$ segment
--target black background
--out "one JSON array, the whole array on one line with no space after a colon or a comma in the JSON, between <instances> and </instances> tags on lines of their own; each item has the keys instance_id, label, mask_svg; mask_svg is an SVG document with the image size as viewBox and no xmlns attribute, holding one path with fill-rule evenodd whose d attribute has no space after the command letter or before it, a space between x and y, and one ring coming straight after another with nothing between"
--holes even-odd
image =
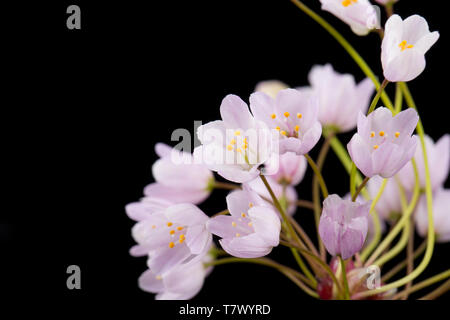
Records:
<instances>
[{"instance_id":1,"label":"black background","mask_svg":"<svg viewBox=\"0 0 450 320\"><path fill-rule=\"evenodd\" d=\"M124 205L141 197L143 187L152 181L151 165L157 159L152 146L159 141L169 143L172 130L185 127L192 132L194 120L211 121L219 118L219 104L226 94L233 93L247 100L257 81L277 78L293 86L305 85L311 65L331 63L338 72L354 74L358 82L364 75L341 47L324 30L287 0L257 1L73 1L20 3L2 13L5 18L13 17L6 25L5 65L8 69L2 120L6 147L5 158L8 163L4 174L13 178L6 186L5 199L6 206L1 215L1 243L3 254L0 278L0 291L8 297L65 304L74 301L87 304L104 301L141 309L164 308L167 304L154 304L152 295L138 290L137 279L146 268L145 259L130 258L128 251L133 244L130 232L133 222L124 214ZM427 133L436 139L448 132L447 108L448 42L449 27L443 3L426 6L423 1L401 0L395 8L403 18L415 13L425 16L432 30L440 30L441 38L427 54L427 68L420 77L410 83ZM242 265L217 266L194 302L276 303L290 310L298 306L309 306L308 297L281 275L262 267ZM320 12L319 1L304 0L348 38L377 74L381 76L379 36L375 34L360 38L331 14ZM348 176L334 155L330 154L324 170L330 192L344 194L348 189ZM444 270L448 265L448 244L436 246L432 264L422 278ZM66 267L72 264L80 265L82 272L82 291L66 290ZM75 3L81 7L82 30L66 30L66 7ZM224 209L226 192L216 191L201 207L209 215ZM310 199L310 170L298 189L300 198ZM312 213L302 210L296 213L309 231L312 227ZM271 256L293 265L288 251L280 247ZM343 135L341 140L346 143L351 135ZM388 90L393 98L393 84Z\"/></svg>"}]
</instances>

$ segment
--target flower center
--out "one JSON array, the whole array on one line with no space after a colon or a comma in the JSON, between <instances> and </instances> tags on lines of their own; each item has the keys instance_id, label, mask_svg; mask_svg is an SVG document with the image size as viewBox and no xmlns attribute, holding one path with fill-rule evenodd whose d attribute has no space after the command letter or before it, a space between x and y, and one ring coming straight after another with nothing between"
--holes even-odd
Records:
<instances>
[{"instance_id":1,"label":"flower center","mask_svg":"<svg viewBox=\"0 0 450 320\"><path fill-rule=\"evenodd\" d=\"M174 248L176 244L182 244L185 240L185 234L181 231L185 229L183 226L174 227L173 230L171 227L174 225L173 224L172 222L168 222L166 226L170 228L169 233L171 240L168 245L170 249L171 248Z\"/></svg>"},{"instance_id":2,"label":"flower center","mask_svg":"<svg viewBox=\"0 0 450 320\"><path fill-rule=\"evenodd\" d=\"M359 1L357 0L344 0L341 2L342 6L347 7L353 4L353 3L357 3Z\"/></svg>"},{"instance_id":3,"label":"flower center","mask_svg":"<svg viewBox=\"0 0 450 320\"><path fill-rule=\"evenodd\" d=\"M287 128L287 132L286 130L282 130L280 126L276 126L275 128L280 134L281 135L285 137L294 137L298 138L299 136L300 126L298 122L304 116L300 113L297 113L296 116L292 117L290 113L286 111L286 112L283 113L284 118L283 121ZM277 117L275 113L271 114L271 119L275 120Z\"/></svg>"},{"instance_id":4,"label":"flower center","mask_svg":"<svg viewBox=\"0 0 450 320\"><path fill-rule=\"evenodd\" d=\"M401 49L401 51L403 51L407 49L409 49L415 47L411 44L408 44L406 40L403 40L399 45L399 46Z\"/></svg>"},{"instance_id":5,"label":"flower center","mask_svg":"<svg viewBox=\"0 0 450 320\"><path fill-rule=\"evenodd\" d=\"M389 136L385 131L382 130L377 133L374 132L376 131L371 131L369 135L371 139L372 142L373 140L373 150L377 150L379 147ZM400 137L400 131L399 133L398 131L394 133L394 140Z\"/></svg>"}]
</instances>

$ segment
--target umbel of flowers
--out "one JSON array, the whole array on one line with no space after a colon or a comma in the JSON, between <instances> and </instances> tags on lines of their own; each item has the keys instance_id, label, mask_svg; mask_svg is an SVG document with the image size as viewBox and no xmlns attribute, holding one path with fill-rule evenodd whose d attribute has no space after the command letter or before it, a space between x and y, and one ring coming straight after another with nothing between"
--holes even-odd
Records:
<instances>
[{"instance_id":1,"label":"umbel of flowers","mask_svg":"<svg viewBox=\"0 0 450 320\"><path fill-rule=\"evenodd\" d=\"M323 9L340 18L359 36L378 31L383 40L372 51L380 51L384 80L381 85L365 62L333 27L298 0L291 0L295 5L315 20L342 44L367 77L357 84L352 75L339 73L329 64L311 67L308 86L290 88L279 80L262 81L246 101L235 95L227 95L220 106L221 119L204 124L196 132L201 145L189 152L177 150L160 143L154 147L159 158L153 165L152 170L155 181L145 188L143 198L126 206L127 215L136 222L131 233L137 244L129 251L134 256L146 256L148 268L139 279L140 289L156 294L156 299L190 299L200 291L207 276L214 266L238 262L255 263L255 267L270 267L291 279L299 289L315 299L403 299L427 286L443 281L450 277L450 270L442 266L442 272L426 280L418 278L430 263L435 243L450 241L450 191L444 188L450 165L450 139L448 134L436 140L425 135L415 103L406 83L419 76L425 68L425 54L439 38L439 32L430 32L426 19L417 15L403 19L394 13L394 1L376 1L385 8L387 19L383 29L380 9L366 0L320 0ZM350 190L339 190L340 194L329 194L322 168L330 146L350 176ZM229 193L223 201L223 212L212 212L201 203L216 189L228 189ZM313 171L312 200L300 199L295 187L302 183L307 168ZM274 250L290 250L299 268L290 268L267 257ZM317 235L308 234L302 227L303 215L294 215L300 206L304 212L310 210L316 221ZM449 280L421 298L428 299L436 298L448 290ZM385 264L406 250L406 259L392 269L386 269ZM384 89L391 82L397 82L395 106ZM345 148L339 138L339 133L355 131ZM420 246L411 242L416 231L424 240ZM319 157L315 161L308 153L314 148L320 148ZM381 98L385 106L378 106Z\"/></svg>"}]
</instances>

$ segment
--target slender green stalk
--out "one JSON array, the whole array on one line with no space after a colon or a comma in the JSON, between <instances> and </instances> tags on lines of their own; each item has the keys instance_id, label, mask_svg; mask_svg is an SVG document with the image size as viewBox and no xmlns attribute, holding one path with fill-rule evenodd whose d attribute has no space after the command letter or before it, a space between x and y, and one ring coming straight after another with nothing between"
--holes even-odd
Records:
<instances>
[{"instance_id":1,"label":"slender green stalk","mask_svg":"<svg viewBox=\"0 0 450 320\"><path fill-rule=\"evenodd\" d=\"M380 88L380 84L377 78L369 66L359 54L343 36L332 26L320 16L308 7L302 2L298 0L290 0L295 5L315 21L325 29L330 35L334 37L337 42L341 45L356 63L367 77L369 77L373 82L377 90ZM388 96L384 91L381 96L381 98L383 101L384 105L392 111L393 110L393 105Z\"/></svg>"},{"instance_id":2,"label":"slender green stalk","mask_svg":"<svg viewBox=\"0 0 450 320\"><path fill-rule=\"evenodd\" d=\"M350 174L350 193L353 200L355 193L356 195L356 177L357 169L355 164L353 162L352 164ZM360 185L362 183L361 181Z\"/></svg>"},{"instance_id":3,"label":"slender green stalk","mask_svg":"<svg viewBox=\"0 0 450 320\"><path fill-rule=\"evenodd\" d=\"M401 110L402 109L403 97L403 92L401 88L400 83L396 83L395 103L394 114L394 115L398 114Z\"/></svg>"},{"instance_id":4,"label":"slender green stalk","mask_svg":"<svg viewBox=\"0 0 450 320\"><path fill-rule=\"evenodd\" d=\"M423 281L418 283L410 288L402 291L396 294L393 298L393 300L399 299L400 298L406 294L410 294L438 282L446 279L450 277L450 269L447 270L434 276Z\"/></svg>"},{"instance_id":5,"label":"slender green stalk","mask_svg":"<svg viewBox=\"0 0 450 320\"><path fill-rule=\"evenodd\" d=\"M419 300L432 300L437 298L450 290L450 280L447 280L447 281L436 289L424 296L418 299Z\"/></svg>"},{"instance_id":6,"label":"slender green stalk","mask_svg":"<svg viewBox=\"0 0 450 320\"><path fill-rule=\"evenodd\" d=\"M384 91L389 82L387 79L384 79L379 89L378 90L376 95L372 101L369 108L368 113L369 114L374 111L375 108L379 100L381 95Z\"/></svg>"},{"instance_id":7,"label":"slender green stalk","mask_svg":"<svg viewBox=\"0 0 450 320\"><path fill-rule=\"evenodd\" d=\"M362 190L370 179L369 177L365 177L363 181L359 186L357 190L355 192L352 197L352 201L355 202L358 196L361 192Z\"/></svg>"},{"instance_id":8,"label":"slender green stalk","mask_svg":"<svg viewBox=\"0 0 450 320\"><path fill-rule=\"evenodd\" d=\"M321 173L314 161L308 154L306 154L304 155L308 162L318 179L321 189L323 197L326 198L328 197L328 190L326 186L325 182Z\"/></svg>"},{"instance_id":9,"label":"slender green stalk","mask_svg":"<svg viewBox=\"0 0 450 320\"><path fill-rule=\"evenodd\" d=\"M345 262L341 256L339 254L339 261L340 259L342 273L344 286L344 294L345 300L350 300L350 294L349 287L347 279L347 274Z\"/></svg>"},{"instance_id":10,"label":"slender green stalk","mask_svg":"<svg viewBox=\"0 0 450 320\"><path fill-rule=\"evenodd\" d=\"M223 210L213 215L212 217L215 217L221 215L225 215L229 213L229 211L230 210L227 209Z\"/></svg>"},{"instance_id":11,"label":"slender green stalk","mask_svg":"<svg viewBox=\"0 0 450 320\"><path fill-rule=\"evenodd\" d=\"M219 189L232 190L239 189L242 188L238 185L230 183L224 182L214 181L213 186L214 188Z\"/></svg>"}]
</instances>

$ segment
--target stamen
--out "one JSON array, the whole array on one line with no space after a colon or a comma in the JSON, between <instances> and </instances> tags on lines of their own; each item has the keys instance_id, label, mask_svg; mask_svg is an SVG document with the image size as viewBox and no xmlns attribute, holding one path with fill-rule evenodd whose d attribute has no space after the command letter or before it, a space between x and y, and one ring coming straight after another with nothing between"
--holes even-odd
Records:
<instances>
[{"instance_id":1,"label":"stamen","mask_svg":"<svg viewBox=\"0 0 450 320\"><path fill-rule=\"evenodd\" d=\"M238 233L235 234L236 237L240 237L240 234Z\"/></svg>"},{"instance_id":2,"label":"stamen","mask_svg":"<svg viewBox=\"0 0 450 320\"><path fill-rule=\"evenodd\" d=\"M397 138L400 136L400 132L396 132L395 135L396 139Z\"/></svg>"},{"instance_id":3,"label":"stamen","mask_svg":"<svg viewBox=\"0 0 450 320\"><path fill-rule=\"evenodd\" d=\"M168 222L167 225L169 227L170 227L174 224L172 222Z\"/></svg>"},{"instance_id":4,"label":"stamen","mask_svg":"<svg viewBox=\"0 0 450 320\"><path fill-rule=\"evenodd\" d=\"M155 229L156 227L156 225L152 225L152 229Z\"/></svg>"},{"instance_id":5,"label":"stamen","mask_svg":"<svg viewBox=\"0 0 450 320\"><path fill-rule=\"evenodd\" d=\"M299 131L299 127L297 124L294 129L295 129L296 133L297 132Z\"/></svg>"},{"instance_id":6,"label":"stamen","mask_svg":"<svg viewBox=\"0 0 450 320\"><path fill-rule=\"evenodd\" d=\"M231 223L233 227L236 227L236 223L234 221Z\"/></svg>"},{"instance_id":7,"label":"stamen","mask_svg":"<svg viewBox=\"0 0 450 320\"><path fill-rule=\"evenodd\" d=\"M290 113L288 112L284 112L284 115L287 119L290 115Z\"/></svg>"},{"instance_id":8,"label":"stamen","mask_svg":"<svg viewBox=\"0 0 450 320\"><path fill-rule=\"evenodd\" d=\"M278 125L275 129L279 131L280 131L280 127Z\"/></svg>"},{"instance_id":9,"label":"stamen","mask_svg":"<svg viewBox=\"0 0 450 320\"><path fill-rule=\"evenodd\" d=\"M240 153L243 151L239 148L237 148L236 151Z\"/></svg>"},{"instance_id":10,"label":"stamen","mask_svg":"<svg viewBox=\"0 0 450 320\"><path fill-rule=\"evenodd\" d=\"M300 119L302 118L302 114L301 113L297 113L297 118Z\"/></svg>"},{"instance_id":11,"label":"stamen","mask_svg":"<svg viewBox=\"0 0 450 320\"><path fill-rule=\"evenodd\" d=\"M252 222L249 222L248 225L250 228L252 226Z\"/></svg>"},{"instance_id":12,"label":"stamen","mask_svg":"<svg viewBox=\"0 0 450 320\"><path fill-rule=\"evenodd\" d=\"M184 234L180 234L179 239L180 240L184 240L185 239L185 235Z\"/></svg>"},{"instance_id":13,"label":"stamen","mask_svg":"<svg viewBox=\"0 0 450 320\"><path fill-rule=\"evenodd\" d=\"M177 226L177 230L181 231L182 229L183 231L183 227L179 226L178 228Z\"/></svg>"},{"instance_id":14,"label":"stamen","mask_svg":"<svg viewBox=\"0 0 450 320\"><path fill-rule=\"evenodd\" d=\"M160 280L162 280L162 276L161 275L157 275L155 278L155 279Z\"/></svg>"},{"instance_id":15,"label":"stamen","mask_svg":"<svg viewBox=\"0 0 450 320\"><path fill-rule=\"evenodd\" d=\"M373 130L370 135L370 137L374 138L373 137L375 136L375 132Z\"/></svg>"},{"instance_id":16,"label":"stamen","mask_svg":"<svg viewBox=\"0 0 450 320\"><path fill-rule=\"evenodd\" d=\"M230 142L231 146L232 145L236 144L236 140L234 139L233 138Z\"/></svg>"},{"instance_id":17,"label":"stamen","mask_svg":"<svg viewBox=\"0 0 450 320\"><path fill-rule=\"evenodd\" d=\"M227 150L232 151L233 150L233 146L232 145L228 145L227 148Z\"/></svg>"},{"instance_id":18,"label":"stamen","mask_svg":"<svg viewBox=\"0 0 450 320\"><path fill-rule=\"evenodd\" d=\"M175 230L172 230L169 232L170 234L171 235L175 234Z\"/></svg>"},{"instance_id":19,"label":"stamen","mask_svg":"<svg viewBox=\"0 0 450 320\"><path fill-rule=\"evenodd\" d=\"M277 118L276 117L276 114L272 114L271 117L273 119Z\"/></svg>"},{"instance_id":20,"label":"stamen","mask_svg":"<svg viewBox=\"0 0 450 320\"><path fill-rule=\"evenodd\" d=\"M399 46L401 49L401 51L403 51L407 49L409 49L415 47L411 44L407 44L407 42L408 41L404 40L399 44Z\"/></svg>"},{"instance_id":21,"label":"stamen","mask_svg":"<svg viewBox=\"0 0 450 320\"><path fill-rule=\"evenodd\" d=\"M385 134L385 132L384 131L380 131L379 134L382 138Z\"/></svg>"},{"instance_id":22,"label":"stamen","mask_svg":"<svg viewBox=\"0 0 450 320\"><path fill-rule=\"evenodd\" d=\"M238 130L236 131L235 132L235 136L238 136L242 133Z\"/></svg>"},{"instance_id":23,"label":"stamen","mask_svg":"<svg viewBox=\"0 0 450 320\"><path fill-rule=\"evenodd\" d=\"M280 133L282 134L280 135L286 136L287 135L286 131L282 130Z\"/></svg>"},{"instance_id":24,"label":"stamen","mask_svg":"<svg viewBox=\"0 0 450 320\"><path fill-rule=\"evenodd\" d=\"M241 213L241 215L244 219L246 216L246 214L245 213Z\"/></svg>"},{"instance_id":25,"label":"stamen","mask_svg":"<svg viewBox=\"0 0 450 320\"><path fill-rule=\"evenodd\" d=\"M175 245L175 243L174 242L170 242L169 244L169 248L173 248Z\"/></svg>"},{"instance_id":26,"label":"stamen","mask_svg":"<svg viewBox=\"0 0 450 320\"><path fill-rule=\"evenodd\" d=\"M253 203L250 202L249 204L249 208L253 207Z\"/></svg>"},{"instance_id":27,"label":"stamen","mask_svg":"<svg viewBox=\"0 0 450 320\"><path fill-rule=\"evenodd\" d=\"M375 150L379 148L379 146L378 145L374 145L373 148Z\"/></svg>"}]
</instances>

